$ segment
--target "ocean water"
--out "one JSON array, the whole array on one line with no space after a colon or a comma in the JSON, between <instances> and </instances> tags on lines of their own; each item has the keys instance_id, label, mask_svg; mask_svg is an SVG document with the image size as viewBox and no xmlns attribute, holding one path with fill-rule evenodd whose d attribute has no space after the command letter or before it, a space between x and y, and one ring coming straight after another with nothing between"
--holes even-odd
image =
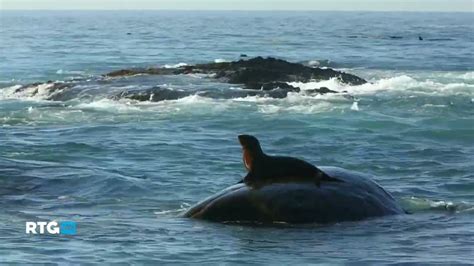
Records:
<instances>
[{"instance_id":1,"label":"ocean water","mask_svg":"<svg viewBox=\"0 0 474 266\"><path fill-rule=\"evenodd\" d=\"M0 11L0 263L215 263L281 264L306 263L411 263L472 264L474 254L474 16L470 13L258 12L169 12L147 11L119 12L27 11ZM299 157L319 165L337 166L370 174L413 214L326 225L307 225L258 227L218 224L181 218L180 213L196 202L238 181L245 173L236 136L242 133L257 135L268 153ZM238 60L240 54L251 56L272 56L295 62L331 67L359 75L371 82L360 86L347 86L334 80L297 84L304 89L325 86L338 91L348 91L352 98L339 95L310 96L295 92L283 99L260 97L208 98L199 94L201 90L239 90L238 86L217 82L202 76L184 75L169 77L143 76L105 80L101 74L124 68ZM180 99L157 102L137 102L129 100L113 100L109 97L124 89L142 89L154 86L183 90L194 89L197 93ZM25 221L71 220L77 222L78 232L73 236L25 235ZM48 79L76 84L71 95L61 101L48 101ZM21 84L40 83L21 93L15 91Z\"/></svg>"}]
</instances>

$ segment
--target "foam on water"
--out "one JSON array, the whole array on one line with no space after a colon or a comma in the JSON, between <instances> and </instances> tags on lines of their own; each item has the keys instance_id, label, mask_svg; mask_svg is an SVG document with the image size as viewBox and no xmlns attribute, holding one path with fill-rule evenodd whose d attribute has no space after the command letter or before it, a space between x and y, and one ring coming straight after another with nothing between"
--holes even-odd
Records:
<instances>
[{"instance_id":1,"label":"foam on water","mask_svg":"<svg viewBox=\"0 0 474 266\"><path fill-rule=\"evenodd\" d=\"M44 101L50 96L60 92L60 90L51 93L50 89L54 85L50 83L42 83L42 84L31 86L23 90L17 90L23 86L19 85L16 85L0 89L0 100L5 100L12 99L32 101Z\"/></svg>"},{"instance_id":2,"label":"foam on water","mask_svg":"<svg viewBox=\"0 0 474 266\"><path fill-rule=\"evenodd\" d=\"M334 78L329 80L308 82L304 83L300 82L289 82L288 84L301 88L302 93L289 93L287 98L276 100L283 103L287 101L294 103L304 101L311 99L336 99L342 96L335 94L330 94L321 95L317 94L309 95L307 91L322 87L326 87L332 90L354 96L362 96L379 95L383 94L390 95L396 94L401 95L417 95L439 96L464 95L470 97L474 96L474 85L467 81L463 82L459 79L454 80L445 76L453 76L470 78L473 72L461 73L439 73L436 79L430 78L423 78L423 76L411 76L406 74L383 78L373 79L369 82L365 84L357 86L353 86L341 83L338 79ZM71 89L66 87L62 89L52 90L55 85L54 83L44 83L36 85L31 85L22 90L20 85L16 85L0 89L0 100L9 99L13 99L35 101L45 100L65 91ZM99 100L113 95L117 91L112 89L109 93L99 85L76 85L76 88L84 87L84 90L92 90L100 92L93 101ZM236 98L234 101L249 102L260 102L273 101L275 100L264 97L253 96L255 97ZM121 86L121 90L137 90L139 85L133 85ZM191 78L202 79L210 78L209 75L187 75ZM240 89L231 86L227 89L232 90ZM99 106L105 102L99 102ZM166 87L169 85L160 85Z\"/></svg>"},{"instance_id":3,"label":"foam on water","mask_svg":"<svg viewBox=\"0 0 474 266\"><path fill-rule=\"evenodd\" d=\"M354 111L359 111L360 110L358 104L358 102L357 101L353 102L353 103L350 109Z\"/></svg>"},{"instance_id":4,"label":"foam on water","mask_svg":"<svg viewBox=\"0 0 474 266\"><path fill-rule=\"evenodd\" d=\"M162 67L167 68L177 68L189 65L187 63L179 62L181 63L173 64L166 64Z\"/></svg>"},{"instance_id":5,"label":"foam on water","mask_svg":"<svg viewBox=\"0 0 474 266\"><path fill-rule=\"evenodd\" d=\"M221 63L230 62L228 60L221 58L217 58L219 59L215 59L214 62L217 63Z\"/></svg>"},{"instance_id":6,"label":"foam on water","mask_svg":"<svg viewBox=\"0 0 474 266\"><path fill-rule=\"evenodd\" d=\"M217 99L200 96L200 92L175 100L167 100L159 102L143 102L127 99L116 100L109 97L116 94L118 90L111 90L109 93L98 85L91 87L87 85L80 85L87 89L91 89L102 93L94 97L85 99L79 98L65 101L66 109L51 113L50 109L45 109L40 106L25 106L25 115L18 111L14 117L10 114L2 119L8 124L24 121L29 124L38 122L59 121L66 119L77 121L90 118L90 116L80 112L96 111L109 113L138 115L143 112L153 112L162 115L189 114L217 114L224 111L229 112L249 110L264 114L276 114L280 113L297 114L316 114L338 110L364 111L369 109L361 109L365 104L364 97L371 97L371 95L386 95L388 100L399 95L409 99L412 95L437 96L450 97L450 95L468 95L470 103L474 94L474 85L460 82L450 83L451 79L447 80L444 73L436 80L424 79L407 75L399 75L392 77L375 79L370 83L358 86L351 86L340 82L336 79L308 83L294 82L288 84L302 88L300 93L292 92L288 93L287 97L281 99L259 96L251 96L227 99ZM31 86L19 91L20 85L11 86L0 90L0 101L16 100L41 104L51 102L44 100L60 91L50 91L53 85L52 82ZM425 102L418 106L428 111L445 108L453 104L433 100ZM332 90L342 92L339 94L308 94L307 91L318 87L327 87ZM138 90L137 85L120 86L120 90ZM226 89L235 91L241 88L231 86ZM160 83L164 87L170 87L169 83Z\"/></svg>"},{"instance_id":7,"label":"foam on water","mask_svg":"<svg viewBox=\"0 0 474 266\"><path fill-rule=\"evenodd\" d=\"M56 74L61 75L76 75L80 76L85 74L85 72L84 71L80 71L74 70L76 71L70 70L68 70L60 69L56 71Z\"/></svg>"},{"instance_id":8,"label":"foam on water","mask_svg":"<svg viewBox=\"0 0 474 266\"><path fill-rule=\"evenodd\" d=\"M393 93L423 94L434 95L474 95L474 84L471 84L462 82L446 83L439 79L435 80L430 79L420 80L407 75L401 75L392 77L373 80L365 84L357 86L353 86L341 83L335 78L329 80L303 83L299 82L289 82L290 85L299 87L303 90L307 90L324 87L340 92L344 92L345 91L353 95L366 95L377 94L382 92Z\"/></svg>"},{"instance_id":9,"label":"foam on water","mask_svg":"<svg viewBox=\"0 0 474 266\"><path fill-rule=\"evenodd\" d=\"M94 101L85 103L81 103L74 105L68 107L72 109L91 110L96 110L114 112L136 112L141 110L136 104L133 104L133 101L127 100L121 100L117 101L109 99L103 98L105 99L101 99Z\"/></svg>"},{"instance_id":10,"label":"foam on water","mask_svg":"<svg viewBox=\"0 0 474 266\"><path fill-rule=\"evenodd\" d=\"M474 211L474 204L466 202L455 202L448 200L436 200L412 196L410 197L405 197L401 199L401 203L402 203L405 209L411 212L434 211L445 211L461 213L468 213Z\"/></svg>"}]
</instances>

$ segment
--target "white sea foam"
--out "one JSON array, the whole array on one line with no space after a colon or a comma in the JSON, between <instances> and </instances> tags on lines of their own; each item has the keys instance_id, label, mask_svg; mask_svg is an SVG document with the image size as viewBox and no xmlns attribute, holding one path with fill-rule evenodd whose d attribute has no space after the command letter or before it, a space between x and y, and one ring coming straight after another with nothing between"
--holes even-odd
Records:
<instances>
[{"instance_id":1,"label":"white sea foam","mask_svg":"<svg viewBox=\"0 0 474 266\"><path fill-rule=\"evenodd\" d=\"M354 101L350 109L354 111L359 111L359 109L358 102L356 101Z\"/></svg>"},{"instance_id":2,"label":"white sea foam","mask_svg":"<svg viewBox=\"0 0 474 266\"><path fill-rule=\"evenodd\" d=\"M468 81L466 82L472 81L470 82L474 81L474 71L469 71L467 72L444 72L440 73L434 72L436 73L431 73L430 78L444 78L448 79L457 80L463 82Z\"/></svg>"},{"instance_id":3,"label":"white sea foam","mask_svg":"<svg viewBox=\"0 0 474 266\"><path fill-rule=\"evenodd\" d=\"M18 90L23 86L19 85L15 85L7 88L0 89L0 100L5 99L16 99L33 100L40 101L44 100L53 95L61 92L63 90L57 90L52 93L50 89L55 85L52 83L43 83L38 85L29 86L24 89Z\"/></svg>"},{"instance_id":4,"label":"white sea foam","mask_svg":"<svg viewBox=\"0 0 474 266\"><path fill-rule=\"evenodd\" d=\"M434 200L425 198L421 198L412 196L413 197L408 197L402 198L401 202L404 208L410 211L417 212L415 211L434 210L455 212L472 212L474 208L471 203L463 202L458 202L456 203L451 201L445 200Z\"/></svg>"},{"instance_id":5,"label":"white sea foam","mask_svg":"<svg viewBox=\"0 0 474 266\"><path fill-rule=\"evenodd\" d=\"M154 215L155 214L159 216L161 215L174 214L178 214L188 209L191 205L187 203L182 203L178 209L166 210L158 211L154 211Z\"/></svg>"},{"instance_id":6,"label":"white sea foam","mask_svg":"<svg viewBox=\"0 0 474 266\"><path fill-rule=\"evenodd\" d=\"M69 106L70 109L97 110L103 111L118 112L123 112L140 111L139 107L131 101L122 100L118 101L113 100L103 98L105 99L100 99L95 101L83 103L77 105L73 105Z\"/></svg>"},{"instance_id":7,"label":"white sea foam","mask_svg":"<svg viewBox=\"0 0 474 266\"><path fill-rule=\"evenodd\" d=\"M21 88L21 85L15 85L13 86L8 87L1 89L0 90L0 100L3 99L16 98L18 97L13 97L14 94L17 89Z\"/></svg>"},{"instance_id":8,"label":"white sea foam","mask_svg":"<svg viewBox=\"0 0 474 266\"><path fill-rule=\"evenodd\" d=\"M189 65L187 63L179 62L181 63L173 64L166 64L162 67L167 68L177 68Z\"/></svg>"},{"instance_id":9,"label":"white sea foam","mask_svg":"<svg viewBox=\"0 0 474 266\"><path fill-rule=\"evenodd\" d=\"M443 108L447 107L447 105L443 105L429 104L425 104L421 107L425 107L438 108Z\"/></svg>"},{"instance_id":10,"label":"white sea foam","mask_svg":"<svg viewBox=\"0 0 474 266\"><path fill-rule=\"evenodd\" d=\"M282 99L258 96L251 96L229 99L215 99L201 96L197 94L184 97L180 99L157 102L140 102L128 99L114 100L104 98L109 95L103 95L93 99L67 102L67 114L58 114L67 117L76 115L83 110L94 110L115 113L156 112L161 114L173 113L217 113L232 109L246 109L267 114L286 112L308 114L313 114L338 110L342 112L346 110L363 111L358 100L348 99L347 94L359 98L376 94L399 94L414 98L416 94L441 96L448 95L467 95L467 101L474 102L474 85L457 80L440 78L436 79L431 79L424 76L397 75L392 77L374 79L369 83L357 86L352 86L342 83L335 78L324 81L316 81L304 83L298 82L288 83L302 89L301 93L292 92ZM52 96L51 88L55 85L49 82L19 90L20 85L0 89L0 99L16 99L41 102ZM32 104L31 109L26 106L24 110L30 118L43 116L53 119L51 115ZM332 90L347 93L335 94L328 93L323 95L309 93L306 91L322 87L327 87ZM421 108L442 108L447 106L434 102L430 105L429 101ZM240 88L232 87L231 90L240 90ZM135 85L131 85L130 89L138 87Z\"/></svg>"},{"instance_id":11,"label":"white sea foam","mask_svg":"<svg viewBox=\"0 0 474 266\"><path fill-rule=\"evenodd\" d=\"M474 71L470 72L469 72L462 74L461 73L458 77L462 79L469 80L474 80Z\"/></svg>"},{"instance_id":12,"label":"white sea foam","mask_svg":"<svg viewBox=\"0 0 474 266\"><path fill-rule=\"evenodd\" d=\"M332 90L338 91L342 92L348 85L343 84L335 78L332 78L332 79L320 81L306 82L307 83L299 82L289 82L288 84L293 86L298 87L302 90L307 90L318 89L321 87L326 87Z\"/></svg>"},{"instance_id":13,"label":"white sea foam","mask_svg":"<svg viewBox=\"0 0 474 266\"><path fill-rule=\"evenodd\" d=\"M440 81L434 81L430 79L419 80L407 75L402 75L393 77L374 80L363 85L353 86L342 83L335 78L328 80L303 83L299 82L291 82L290 85L299 87L303 90L307 90L324 87L340 92L345 91L353 95L368 95L383 92L395 92L400 93L407 92L411 94L422 93L424 94L445 95L461 94L474 95L474 84L460 82L450 83L444 83Z\"/></svg>"},{"instance_id":14,"label":"white sea foam","mask_svg":"<svg viewBox=\"0 0 474 266\"><path fill-rule=\"evenodd\" d=\"M311 60L307 62L307 65L313 67L322 67L327 66L332 62L329 60Z\"/></svg>"},{"instance_id":15,"label":"white sea foam","mask_svg":"<svg viewBox=\"0 0 474 266\"><path fill-rule=\"evenodd\" d=\"M220 58L216 59L213 61L216 63L221 63L230 62L228 60Z\"/></svg>"},{"instance_id":16,"label":"white sea foam","mask_svg":"<svg viewBox=\"0 0 474 266\"><path fill-rule=\"evenodd\" d=\"M190 73L185 75L187 75L187 76L200 79L205 78L211 78L217 74L213 73L207 74L201 73Z\"/></svg>"},{"instance_id":17,"label":"white sea foam","mask_svg":"<svg viewBox=\"0 0 474 266\"><path fill-rule=\"evenodd\" d=\"M61 75L82 75L86 72L82 71L75 71L59 69L59 70L56 71L56 74Z\"/></svg>"}]
</instances>

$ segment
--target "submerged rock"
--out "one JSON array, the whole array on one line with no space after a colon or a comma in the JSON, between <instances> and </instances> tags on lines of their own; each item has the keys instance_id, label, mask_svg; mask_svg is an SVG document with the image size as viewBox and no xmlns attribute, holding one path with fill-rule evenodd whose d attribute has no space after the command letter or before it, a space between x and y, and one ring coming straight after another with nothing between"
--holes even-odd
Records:
<instances>
[{"instance_id":1,"label":"submerged rock","mask_svg":"<svg viewBox=\"0 0 474 266\"><path fill-rule=\"evenodd\" d=\"M135 69L124 69L110 72L104 76L111 77L130 76L142 74L159 75L174 75L183 74L183 73L182 69L178 68L139 68Z\"/></svg>"},{"instance_id":2,"label":"submerged rock","mask_svg":"<svg viewBox=\"0 0 474 266\"><path fill-rule=\"evenodd\" d=\"M139 101L148 101L155 102L167 100L176 100L190 95L190 93L182 90L177 90L166 88L158 87L154 87L144 90L129 90L123 91L111 98L115 99L119 99L123 98L128 99Z\"/></svg>"},{"instance_id":3,"label":"submerged rock","mask_svg":"<svg viewBox=\"0 0 474 266\"><path fill-rule=\"evenodd\" d=\"M389 193L368 177L362 174L335 167L319 167L327 174L345 182L323 182L319 188L313 183L275 183L258 188L253 188L241 183L232 186L196 204L185 213L184 217L200 219L218 222L261 223L273 223L277 222L294 223L331 223L360 220L373 217L406 213Z\"/></svg>"},{"instance_id":4,"label":"submerged rock","mask_svg":"<svg viewBox=\"0 0 474 266\"><path fill-rule=\"evenodd\" d=\"M335 93L339 93L338 91L330 90L329 88L325 87L321 87L318 89L312 89L304 91L307 93L314 94L320 94Z\"/></svg>"},{"instance_id":5,"label":"submerged rock","mask_svg":"<svg viewBox=\"0 0 474 266\"><path fill-rule=\"evenodd\" d=\"M266 83L260 84L255 84L253 89L259 90L258 89L266 91L277 89L286 90L284 91L293 92L299 92L300 90L300 88L287 84L289 83L283 82L270 82Z\"/></svg>"}]
</instances>

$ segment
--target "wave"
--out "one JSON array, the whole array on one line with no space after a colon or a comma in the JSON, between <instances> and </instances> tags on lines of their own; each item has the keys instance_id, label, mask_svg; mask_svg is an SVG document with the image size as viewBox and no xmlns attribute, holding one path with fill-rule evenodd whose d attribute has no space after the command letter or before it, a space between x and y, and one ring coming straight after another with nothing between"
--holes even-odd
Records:
<instances>
[{"instance_id":1,"label":"wave","mask_svg":"<svg viewBox=\"0 0 474 266\"><path fill-rule=\"evenodd\" d=\"M331 61L332 60L324 59L319 59L317 60L311 60L304 62L303 63L309 66L314 67L337 67L337 64Z\"/></svg>"},{"instance_id":2,"label":"wave","mask_svg":"<svg viewBox=\"0 0 474 266\"><path fill-rule=\"evenodd\" d=\"M56 72L56 74L61 75L75 75L80 76L85 75L85 72L83 71L78 71L68 70L58 69Z\"/></svg>"},{"instance_id":3,"label":"wave","mask_svg":"<svg viewBox=\"0 0 474 266\"><path fill-rule=\"evenodd\" d=\"M179 62L181 63L173 64L166 64L162 67L167 68L177 68L185 66L189 66L188 65L187 63Z\"/></svg>"},{"instance_id":4,"label":"wave","mask_svg":"<svg viewBox=\"0 0 474 266\"><path fill-rule=\"evenodd\" d=\"M303 82L289 82L291 86L298 87L301 91L290 91L282 89L276 89L267 91L243 89L229 84L216 83L204 77L198 77L186 75L171 77L175 80L155 81L156 77L152 76L129 77L121 79L107 79L99 77L94 79L37 83L26 85L16 85L0 89L0 100L14 100L40 102L62 102L70 111L93 110L120 113L149 111L172 112L192 112L192 110L211 111L220 111L231 108L252 108L259 112L269 114L282 112L309 113L329 112L334 110L355 111L363 111L365 106L364 97L385 95L387 100L400 96L407 98L416 95L443 97L448 96L468 96L469 105L474 101L474 85L470 82L474 75L474 71L463 73L438 73L438 79L434 79L430 76L419 77L405 74L390 77L374 78L368 83L361 85L353 86L342 83L336 78L322 81ZM431 100L428 99L416 104L420 107L433 110L443 108L448 108L452 103L445 101ZM40 111L33 106L27 106L24 114L32 117L37 116ZM321 93L316 88L326 88L337 93ZM150 83L167 84L149 87ZM49 117L48 113L43 116Z\"/></svg>"},{"instance_id":5,"label":"wave","mask_svg":"<svg viewBox=\"0 0 474 266\"><path fill-rule=\"evenodd\" d=\"M124 112L125 113L133 112L133 111L137 112L141 111L140 106L134 105L127 101L117 101L105 98L98 100L84 103L80 103L76 105L72 105L67 108L74 110L91 110L106 111L116 113Z\"/></svg>"},{"instance_id":6,"label":"wave","mask_svg":"<svg viewBox=\"0 0 474 266\"><path fill-rule=\"evenodd\" d=\"M4 88L0 90L0 100L5 99L14 99L37 100L47 100L52 95L54 95L54 91L51 89L54 87L54 83L36 83L38 84L33 84L25 86L20 85L16 85Z\"/></svg>"},{"instance_id":7,"label":"wave","mask_svg":"<svg viewBox=\"0 0 474 266\"><path fill-rule=\"evenodd\" d=\"M214 63L225 63L230 61L222 58L218 58L214 60Z\"/></svg>"},{"instance_id":8,"label":"wave","mask_svg":"<svg viewBox=\"0 0 474 266\"><path fill-rule=\"evenodd\" d=\"M434 77L440 77L440 76L445 78L465 81L468 82L474 82L474 71L469 71L471 72L464 72L458 73L454 72L442 73L436 73Z\"/></svg>"},{"instance_id":9,"label":"wave","mask_svg":"<svg viewBox=\"0 0 474 266\"><path fill-rule=\"evenodd\" d=\"M461 94L466 95L474 95L474 84L463 82L451 82L444 83L439 81L435 81L431 79L423 79L425 80L416 79L408 75L399 75L399 76L377 79L365 84L354 86L347 85L340 82L336 78L324 81L310 82L306 83L296 82L289 83L290 85L299 87L303 90L309 90L318 87L325 87L340 92L346 92L355 95L367 95L376 94L381 92L394 93L424 94L433 95L457 95ZM457 74L462 77L470 78L471 72L461 74Z\"/></svg>"}]
</instances>

